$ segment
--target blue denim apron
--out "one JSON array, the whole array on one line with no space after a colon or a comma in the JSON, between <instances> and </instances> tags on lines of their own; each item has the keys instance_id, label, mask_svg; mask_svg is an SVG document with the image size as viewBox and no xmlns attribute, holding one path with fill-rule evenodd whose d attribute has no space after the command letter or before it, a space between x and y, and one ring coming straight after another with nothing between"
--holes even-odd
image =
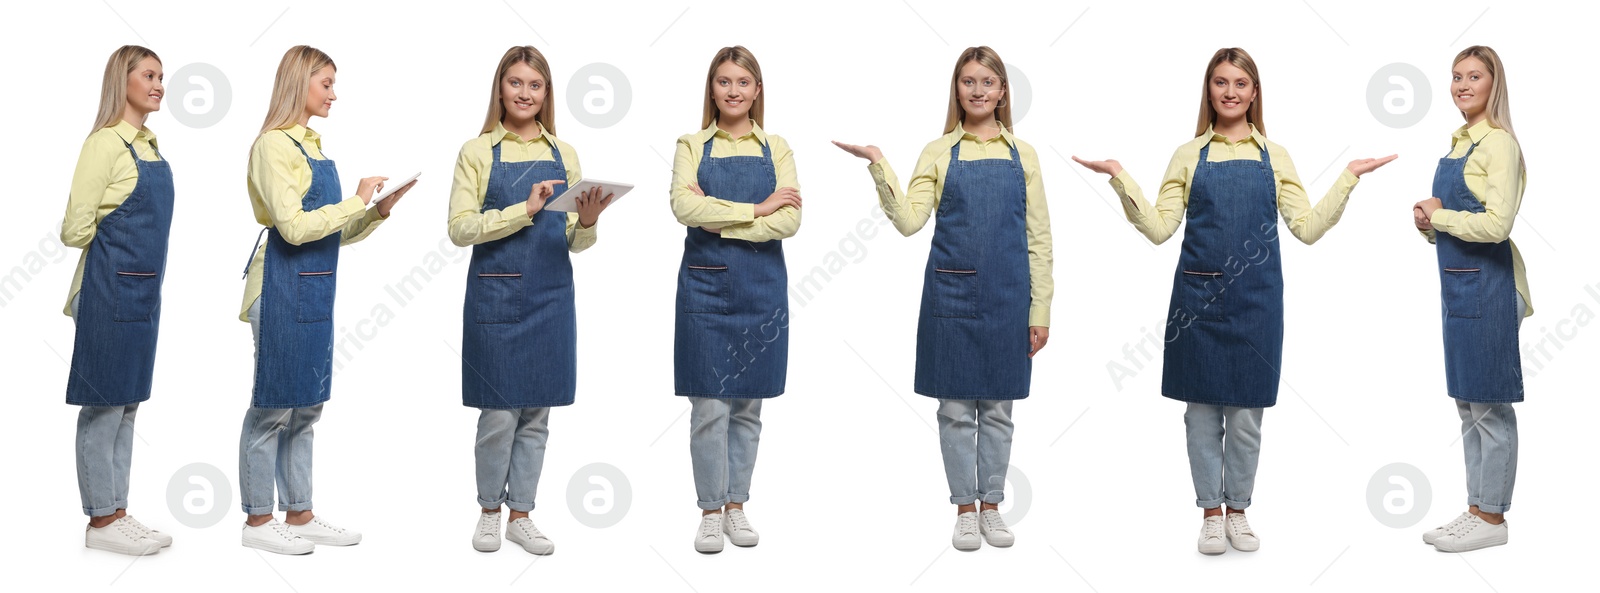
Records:
<instances>
[{"instance_id":1,"label":"blue denim apron","mask_svg":"<svg viewBox=\"0 0 1600 593\"><path fill-rule=\"evenodd\" d=\"M1016 146L1010 146L1010 159L959 160L960 142L952 146L925 273L918 321L914 391L925 396L946 399L1016 400L1028 397L1031 381L1029 322L1031 283L1026 235L1026 181Z\"/></svg>"},{"instance_id":2,"label":"blue denim apron","mask_svg":"<svg viewBox=\"0 0 1600 593\"><path fill-rule=\"evenodd\" d=\"M737 398L765 398L781 395L785 390L788 349L788 324L787 275L781 240L754 242L725 238L697 227L688 227L677 282L674 353L675 393L682 396ZM705 194L738 203L760 203L776 191L776 176L769 146L762 144L762 156L711 157L712 139L706 139L696 181Z\"/></svg>"},{"instance_id":3,"label":"blue denim apron","mask_svg":"<svg viewBox=\"0 0 1600 593\"><path fill-rule=\"evenodd\" d=\"M174 187L170 164L164 160L142 161L130 143L124 141L136 166L138 176L135 187L126 200L100 221L89 248L79 295L75 340L66 400L68 404L96 406L120 406L146 401L150 396L157 343L161 295L174 199Z\"/></svg>"},{"instance_id":4,"label":"blue denim apron","mask_svg":"<svg viewBox=\"0 0 1600 593\"><path fill-rule=\"evenodd\" d=\"M1253 408L1274 406L1279 386L1284 328L1283 281L1277 232L1277 187L1267 148L1260 148L1260 161L1241 159L1209 163L1209 142L1201 149L1191 185L1186 214L1188 220L1170 299L1163 367L1162 395L1190 403Z\"/></svg>"},{"instance_id":5,"label":"blue denim apron","mask_svg":"<svg viewBox=\"0 0 1600 593\"><path fill-rule=\"evenodd\" d=\"M1435 237L1440 275L1448 395L1462 401L1473 403L1511 403L1524 401L1518 336L1518 324L1513 256L1509 240L1493 243L1469 242L1440 231ZM1461 158L1440 158L1432 185L1432 195L1441 199L1443 209L1481 213L1486 209L1465 184L1464 170L1467 159L1477 147L1475 142Z\"/></svg>"},{"instance_id":6,"label":"blue denim apron","mask_svg":"<svg viewBox=\"0 0 1600 593\"><path fill-rule=\"evenodd\" d=\"M574 402L576 387L576 321L573 276L566 235L567 212L542 209L534 215L532 225L501 239L474 245L469 266L464 308L462 355L462 395L464 405L482 409L516 409L570 405ZM552 142L553 161L501 162L501 143L494 144L491 170L482 211L501 209L526 201L534 185L547 180L568 180L560 149Z\"/></svg>"},{"instance_id":7,"label":"blue denim apron","mask_svg":"<svg viewBox=\"0 0 1600 593\"><path fill-rule=\"evenodd\" d=\"M267 236L259 319L260 341L257 350L252 408L303 408L330 400L334 333L331 319L334 307L337 265L342 231L298 245L289 244L274 227L264 230ZM294 141L312 170L312 182L302 199L302 210L307 212L342 201L342 192L334 161L330 159L312 160L298 141Z\"/></svg>"}]
</instances>

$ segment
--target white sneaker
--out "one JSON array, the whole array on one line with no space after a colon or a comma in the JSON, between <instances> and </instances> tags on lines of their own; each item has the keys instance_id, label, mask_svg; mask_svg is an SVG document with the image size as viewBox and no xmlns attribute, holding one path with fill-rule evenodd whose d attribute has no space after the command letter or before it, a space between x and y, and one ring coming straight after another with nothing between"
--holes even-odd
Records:
<instances>
[{"instance_id":1,"label":"white sneaker","mask_svg":"<svg viewBox=\"0 0 1600 593\"><path fill-rule=\"evenodd\" d=\"M1227 544L1224 540L1225 536L1225 518L1221 515L1205 517L1198 541L1198 551L1203 554L1216 555L1224 553L1227 548Z\"/></svg>"},{"instance_id":2,"label":"white sneaker","mask_svg":"<svg viewBox=\"0 0 1600 593\"><path fill-rule=\"evenodd\" d=\"M1252 531L1244 513L1226 513L1225 528L1227 539L1234 549L1245 552L1258 551L1260 544L1260 540Z\"/></svg>"},{"instance_id":3,"label":"white sneaker","mask_svg":"<svg viewBox=\"0 0 1600 593\"><path fill-rule=\"evenodd\" d=\"M753 547L759 543L759 534L751 526L742 510L737 508L726 509L722 526L723 532L727 535L727 539L736 546L745 547Z\"/></svg>"},{"instance_id":4,"label":"white sneaker","mask_svg":"<svg viewBox=\"0 0 1600 593\"><path fill-rule=\"evenodd\" d=\"M1423 534L1422 538L1425 544L1433 545L1437 539L1452 532L1463 523L1474 517L1471 512L1464 512L1453 520L1441 526L1428 531Z\"/></svg>"},{"instance_id":5,"label":"white sneaker","mask_svg":"<svg viewBox=\"0 0 1600 593\"><path fill-rule=\"evenodd\" d=\"M86 526L85 542L86 548L108 551L122 554L138 556L156 554L162 546L158 541L146 536L145 531L129 521L129 516L117 519L103 527Z\"/></svg>"},{"instance_id":6,"label":"white sneaker","mask_svg":"<svg viewBox=\"0 0 1600 593\"><path fill-rule=\"evenodd\" d=\"M494 552L501 548L501 515L499 511L487 513L480 511L476 532L472 541L473 548L481 552Z\"/></svg>"},{"instance_id":7,"label":"white sneaker","mask_svg":"<svg viewBox=\"0 0 1600 593\"><path fill-rule=\"evenodd\" d=\"M290 530L301 537L318 545L339 546L357 545L361 540L361 533L337 527L327 522L321 516L314 516L310 521L302 525L287 525Z\"/></svg>"},{"instance_id":8,"label":"white sneaker","mask_svg":"<svg viewBox=\"0 0 1600 593\"><path fill-rule=\"evenodd\" d=\"M1004 521L999 511L994 509L990 509L979 512L979 530L986 544L996 547L1010 547L1015 542L1014 535Z\"/></svg>"},{"instance_id":9,"label":"white sneaker","mask_svg":"<svg viewBox=\"0 0 1600 593\"><path fill-rule=\"evenodd\" d=\"M694 544L696 551L705 554L719 553L723 548L723 517L722 513L703 514Z\"/></svg>"},{"instance_id":10,"label":"white sneaker","mask_svg":"<svg viewBox=\"0 0 1600 593\"><path fill-rule=\"evenodd\" d=\"M552 541L540 532L529 518L523 517L510 522L507 528L506 539L519 544L527 552L537 555L548 555L553 553L555 547Z\"/></svg>"},{"instance_id":11,"label":"white sneaker","mask_svg":"<svg viewBox=\"0 0 1600 593\"><path fill-rule=\"evenodd\" d=\"M1497 525L1486 522L1480 517L1474 516L1459 525L1455 530L1436 539L1433 544L1437 550L1445 552L1466 552L1494 546L1503 545L1508 542L1508 521Z\"/></svg>"},{"instance_id":12,"label":"white sneaker","mask_svg":"<svg viewBox=\"0 0 1600 593\"><path fill-rule=\"evenodd\" d=\"M172 546L172 537L169 535L146 526L130 515L125 515L122 519L128 522L136 528L143 531L145 536L158 542L163 548Z\"/></svg>"},{"instance_id":13,"label":"white sneaker","mask_svg":"<svg viewBox=\"0 0 1600 593\"><path fill-rule=\"evenodd\" d=\"M267 523L257 526L250 526L247 522L242 529L242 546L280 554L293 555L309 554L315 550L315 543L298 535L287 526L274 518Z\"/></svg>"},{"instance_id":14,"label":"white sneaker","mask_svg":"<svg viewBox=\"0 0 1600 593\"><path fill-rule=\"evenodd\" d=\"M953 533L952 544L955 549L962 551L971 551L979 549L981 542L979 521L977 512L965 512L959 514Z\"/></svg>"}]
</instances>

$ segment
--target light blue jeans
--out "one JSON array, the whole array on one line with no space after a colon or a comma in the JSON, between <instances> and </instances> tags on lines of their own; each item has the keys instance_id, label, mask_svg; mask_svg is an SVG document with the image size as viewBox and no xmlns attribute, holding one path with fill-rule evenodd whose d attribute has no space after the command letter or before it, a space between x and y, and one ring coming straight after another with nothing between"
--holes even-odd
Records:
<instances>
[{"instance_id":1,"label":"light blue jeans","mask_svg":"<svg viewBox=\"0 0 1600 593\"><path fill-rule=\"evenodd\" d=\"M515 512L531 512L535 506L535 498L543 464L548 436L549 407L514 409L481 409L478 422L475 449L475 470L478 494L477 503L485 509L499 509L503 504Z\"/></svg>"},{"instance_id":2,"label":"light blue jeans","mask_svg":"<svg viewBox=\"0 0 1600 593\"><path fill-rule=\"evenodd\" d=\"M139 403L122 406L80 406L75 439L76 468L82 508L85 514L91 517L107 516L127 507L135 419ZM75 320L78 313L79 298L75 294L71 303L71 311Z\"/></svg>"},{"instance_id":3,"label":"light blue jeans","mask_svg":"<svg viewBox=\"0 0 1600 593\"><path fill-rule=\"evenodd\" d=\"M763 400L758 398L731 398L689 397L691 404L691 431L690 444L693 475L697 496L697 506L703 510L717 510L729 503L748 502L761 431L760 411Z\"/></svg>"},{"instance_id":4,"label":"light blue jeans","mask_svg":"<svg viewBox=\"0 0 1600 593\"><path fill-rule=\"evenodd\" d=\"M1465 460L1468 504L1477 506L1481 511L1489 513L1506 513L1509 509L1515 482L1518 454L1518 438L1517 421L1513 405L1509 403L1493 404L1469 403L1455 400L1455 406L1462 423L1462 440ZM1526 306L1519 293L1516 298L1519 326Z\"/></svg>"},{"instance_id":5,"label":"light blue jeans","mask_svg":"<svg viewBox=\"0 0 1600 593\"><path fill-rule=\"evenodd\" d=\"M1216 508L1225 502L1229 508L1242 510L1250 506L1261 444L1261 426L1264 409L1189 403L1184 416L1187 435L1187 449L1197 506L1207 509Z\"/></svg>"},{"instance_id":6,"label":"light blue jeans","mask_svg":"<svg viewBox=\"0 0 1600 593\"><path fill-rule=\"evenodd\" d=\"M938 429L945 471L951 495L949 501L957 505L973 504L976 500L997 505L1004 500L1004 488L1013 439L1014 425L1011 417L1013 400L962 400L940 399L937 413Z\"/></svg>"},{"instance_id":7,"label":"light blue jeans","mask_svg":"<svg viewBox=\"0 0 1600 593\"><path fill-rule=\"evenodd\" d=\"M241 507L246 514L263 515L272 513L276 499L278 511L302 511L312 509L312 485L313 425L320 419L323 404L302 408L249 408L244 417L239 448L239 464ZM247 312L255 344L259 350L260 330L260 300L256 299Z\"/></svg>"}]
</instances>

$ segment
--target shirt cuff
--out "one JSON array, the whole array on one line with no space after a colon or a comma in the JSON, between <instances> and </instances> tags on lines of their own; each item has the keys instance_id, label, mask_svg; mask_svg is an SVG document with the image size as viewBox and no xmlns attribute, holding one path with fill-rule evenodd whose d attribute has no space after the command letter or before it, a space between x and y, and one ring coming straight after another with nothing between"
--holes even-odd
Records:
<instances>
[{"instance_id":1,"label":"shirt cuff","mask_svg":"<svg viewBox=\"0 0 1600 593\"><path fill-rule=\"evenodd\" d=\"M501 210L503 219L507 222L508 228L513 229L520 229L533 225L532 217L528 216L527 211L527 202L525 201L507 207Z\"/></svg>"},{"instance_id":2,"label":"shirt cuff","mask_svg":"<svg viewBox=\"0 0 1600 593\"><path fill-rule=\"evenodd\" d=\"M1045 304L1036 303L1030 306L1029 319L1029 327L1035 326L1049 327L1050 323L1050 304Z\"/></svg>"}]
</instances>

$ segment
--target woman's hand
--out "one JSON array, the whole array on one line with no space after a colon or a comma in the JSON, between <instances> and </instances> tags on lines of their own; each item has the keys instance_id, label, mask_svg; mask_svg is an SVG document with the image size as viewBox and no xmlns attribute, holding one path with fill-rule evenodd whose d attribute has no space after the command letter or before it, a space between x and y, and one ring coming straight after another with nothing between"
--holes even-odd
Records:
<instances>
[{"instance_id":1,"label":"woman's hand","mask_svg":"<svg viewBox=\"0 0 1600 593\"><path fill-rule=\"evenodd\" d=\"M547 180L534 185L530 190L529 196L526 203L527 215L531 218L543 209L547 200L554 195L554 191L553 186L559 184L566 184L564 180L557 179L553 180Z\"/></svg>"},{"instance_id":2,"label":"woman's hand","mask_svg":"<svg viewBox=\"0 0 1600 593\"><path fill-rule=\"evenodd\" d=\"M362 200L365 205L370 205L373 196L377 192L381 191L383 182L387 180L387 177L379 176L361 178L358 184L357 194Z\"/></svg>"},{"instance_id":3,"label":"woman's hand","mask_svg":"<svg viewBox=\"0 0 1600 593\"><path fill-rule=\"evenodd\" d=\"M1438 198L1430 198L1425 200L1417 202L1414 206L1413 212L1419 229L1432 229L1431 222L1432 213L1442 208L1442 201Z\"/></svg>"},{"instance_id":4,"label":"woman's hand","mask_svg":"<svg viewBox=\"0 0 1600 593\"><path fill-rule=\"evenodd\" d=\"M1386 157L1378 158L1374 158L1358 159L1350 162L1347 169L1358 178L1365 173L1370 172L1396 159L1398 155L1394 154Z\"/></svg>"},{"instance_id":5,"label":"woman's hand","mask_svg":"<svg viewBox=\"0 0 1600 593\"><path fill-rule=\"evenodd\" d=\"M875 163L883 159L883 155L880 149L873 145L854 145L833 141L834 144L845 151L857 157L865 159L871 163Z\"/></svg>"},{"instance_id":6,"label":"woman's hand","mask_svg":"<svg viewBox=\"0 0 1600 593\"><path fill-rule=\"evenodd\" d=\"M772 214L782 207L786 206L801 207L801 198L796 188L784 187L779 189L762 202L755 205L753 214L757 217L764 217Z\"/></svg>"},{"instance_id":7,"label":"woman's hand","mask_svg":"<svg viewBox=\"0 0 1600 593\"><path fill-rule=\"evenodd\" d=\"M1029 329L1030 347L1030 351L1028 355L1030 359L1047 345L1049 337L1049 328L1044 326L1031 326Z\"/></svg>"},{"instance_id":8,"label":"woman's hand","mask_svg":"<svg viewBox=\"0 0 1600 593\"><path fill-rule=\"evenodd\" d=\"M614 197L614 193L605 192L604 187L596 186L583 193L576 199L579 217L579 223L582 228L591 228L596 224L599 216L610 204ZM600 196L605 193L604 197Z\"/></svg>"},{"instance_id":9,"label":"woman's hand","mask_svg":"<svg viewBox=\"0 0 1600 593\"><path fill-rule=\"evenodd\" d=\"M1106 174L1112 177L1117 176L1123 169L1118 161L1110 159L1099 161L1087 161L1073 155L1073 160L1079 164L1095 172Z\"/></svg>"},{"instance_id":10,"label":"woman's hand","mask_svg":"<svg viewBox=\"0 0 1600 593\"><path fill-rule=\"evenodd\" d=\"M378 201L376 205L378 212L382 218L388 218L395 204L416 184L418 180L413 180L404 186L398 189L386 197Z\"/></svg>"}]
</instances>

